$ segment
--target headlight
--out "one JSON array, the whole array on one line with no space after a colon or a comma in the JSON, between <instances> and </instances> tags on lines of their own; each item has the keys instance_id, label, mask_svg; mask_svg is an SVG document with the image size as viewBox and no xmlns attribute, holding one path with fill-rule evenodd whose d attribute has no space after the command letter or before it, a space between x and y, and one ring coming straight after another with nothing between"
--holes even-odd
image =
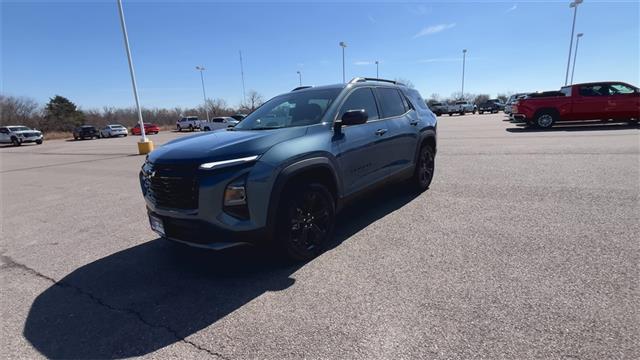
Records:
<instances>
[{"instance_id":1,"label":"headlight","mask_svg":"<svg viewBox=\"0 0 640 360\"><path fill-rule=\"evenodd\" d=\"M255 154L255 156L226 160L207 163L201 164L199 168L205 170L215 169L225 167L233 166L252 162L257 160L259 156Z\"/></svg>"}]
</instances>

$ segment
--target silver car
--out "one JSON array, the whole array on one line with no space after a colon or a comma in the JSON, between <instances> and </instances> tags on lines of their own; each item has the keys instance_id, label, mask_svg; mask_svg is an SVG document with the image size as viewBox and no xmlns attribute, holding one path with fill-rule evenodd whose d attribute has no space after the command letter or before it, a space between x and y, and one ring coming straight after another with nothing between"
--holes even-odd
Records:
<instances>
[{"instance_id":1,"label":"silver car","mask_svg":"<svg viewBox=\"0 0 640 360\"><path fill-rule=\"evenodd\" d=\"M102 128L98 131L98 136L102 138L111 137L127 136L128 135L128 131L123 125L117 124L110 124Z\"/></svg>"}]
</instances>

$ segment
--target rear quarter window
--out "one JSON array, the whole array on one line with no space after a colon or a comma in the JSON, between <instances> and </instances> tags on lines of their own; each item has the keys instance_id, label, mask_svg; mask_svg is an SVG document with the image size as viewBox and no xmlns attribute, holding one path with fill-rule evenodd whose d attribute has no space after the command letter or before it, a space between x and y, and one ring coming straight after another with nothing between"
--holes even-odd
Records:
<instances>
[{"instance_id":1,"label":"rear quarter window","mask_svg":"<svg viewBox=\"0 0 640 360\"><path fill-rule=\"evenodd\" d=\"M402 98L398 90L393 88L377 88L376 90L378 97L380 101L381 108L384 118L399 116L405 113L405 106Z\"/></svg>"}]
</instances>

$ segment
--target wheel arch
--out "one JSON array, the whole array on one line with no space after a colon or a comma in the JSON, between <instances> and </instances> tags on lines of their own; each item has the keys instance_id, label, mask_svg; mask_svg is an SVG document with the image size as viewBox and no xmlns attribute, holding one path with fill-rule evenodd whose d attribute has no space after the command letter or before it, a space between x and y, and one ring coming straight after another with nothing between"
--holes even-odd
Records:
<instances>
[{"instance_id":1,"label":"wheel arch","mask_svg":"<svg viewBox=\"0 0 640 360\"><path fill-rule=\"evenodd\" d=\"M555 118L555 120L559 120L560 113L559 110L553 107L542 107L544 108L537 109L534 114L534 120L538 118L538 116L539 116L544 113L548 113L552 114Z\"/></svg>"},{"instance_id":2,"label":"wheel arch","mask_svg":"<svg viewBox=\"0 0 640 360\"><path fill-rule=\"evenodd\" d=\"M269 233L273 234L276 226L276 219L283 192L292 184L299 181L312 180L325 184L334 197L337 209L339 205L342 192L342 188L341 184L338 180L336 165L327 157L312 157L298 160L284 167L278 174L274 183L269 201L267 220L267 225Z\"/></svg>"}]
</instances>

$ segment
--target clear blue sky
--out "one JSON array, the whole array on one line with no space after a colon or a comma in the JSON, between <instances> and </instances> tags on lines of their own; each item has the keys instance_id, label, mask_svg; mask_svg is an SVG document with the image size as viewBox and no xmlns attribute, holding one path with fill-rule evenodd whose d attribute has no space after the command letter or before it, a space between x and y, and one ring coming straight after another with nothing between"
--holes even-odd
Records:
<instances>
[{"instance_id":1,"label":"clear blue sky","mask_svg":"<svg viewBox=\"0 0 640 360\"><path fill-rule=\"evenodd\" d=\"M286 2L151 2L123 0L142 104L147 107L195 106L202 101L199 73L193 68L200 64L207 67L205 78L208 96L224 98L230 105L238 105L242 96L238 50L243 50L247 91L253 88L268 98L297 86L297 69L303 73L303 83L316 85L341 82L342 77L340 41L346 41L347 76L375 76L374 60L380 60L380 77L410 79L426 98L433 92L447 97L461 87L461 49L468 48L465 92L490 93L557 89L563 84L568 53L572 14L567 1L521 2L446 1L442 2ZM115 1L33 2L2 0L2 94L32 97L43 103L54 94L66 96L85 109L107 106L133 106L133 101L122 37ZM640 18L639 0L620 2L585 0L578 10L576 32L586 33L580 42L575 81L621 80L640 86Z\"/></svg>"}]
</instances>

